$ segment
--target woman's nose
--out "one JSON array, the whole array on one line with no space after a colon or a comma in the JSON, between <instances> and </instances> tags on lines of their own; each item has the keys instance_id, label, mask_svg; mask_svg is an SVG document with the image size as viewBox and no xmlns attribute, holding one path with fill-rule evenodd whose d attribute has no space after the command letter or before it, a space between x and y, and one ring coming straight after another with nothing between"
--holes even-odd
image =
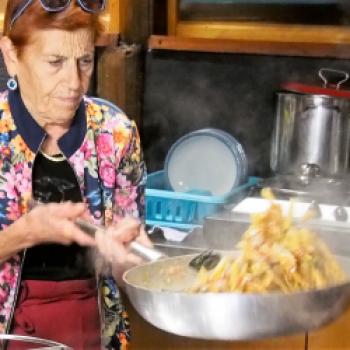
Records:
<instances>
[{"instance_id":1,"label":"woman's nose","mask_svg":"<svg viewBox=\"0 0 350 350\"><path fill-rule=\"evenodd\" d=\"M69 86L71 90L77 90L80 88L81 84L81 76L78 64L76 63L71 65L68 73L67 74L67 79Z\"/></svg>"}]
</instances>

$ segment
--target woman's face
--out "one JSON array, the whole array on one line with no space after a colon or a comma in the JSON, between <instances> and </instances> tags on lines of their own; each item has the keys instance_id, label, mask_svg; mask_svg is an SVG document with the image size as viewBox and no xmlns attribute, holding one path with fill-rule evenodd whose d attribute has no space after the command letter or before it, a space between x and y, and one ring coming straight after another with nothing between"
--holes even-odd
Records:
<instances>
[{"instance_id":1,"label":"woman's face","mask_svg":"<svg viewBox=\"0 0 350 350\"><path fill-rule=\"evenodd\" d=\"M67 124L72 120L78 107L83 95L87 92L94 63L94 44L93 35L89 29L80 29L73 32L58 30L37 30L32 36L30 44L25 47L22 54L18 59L16 71L23 100L29 110L41 125L52 124Z\"/></svg>"}]
</instances>

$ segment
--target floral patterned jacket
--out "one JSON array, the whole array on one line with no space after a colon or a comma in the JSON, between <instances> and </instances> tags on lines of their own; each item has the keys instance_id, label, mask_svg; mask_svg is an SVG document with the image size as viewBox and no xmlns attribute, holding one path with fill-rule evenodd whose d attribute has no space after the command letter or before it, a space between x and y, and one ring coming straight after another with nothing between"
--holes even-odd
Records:
<instances>
[{"instance_id":1,"label":"floral patterned jacket","mask_svg":"<svg viewBox=\"0 0 350 350\"><path fill-rule=\"evenodd\" d=\"M141 151L139 137L135 123L129 120L117 107L101 99L84 97L80 105L69 130L59 141L59 146L75 172L84 198L94 221L98 224L110 225L126 215L137 217L143 217L145 177L146 173ZM45 132L35 121L25 107L18 91L0 92L0 228L4 229L28 210L28 201L32 195L32 175L33 163L42 143L46 136ZM124 349L129 339L129 325L125 310L121 302L118 288L112 277L105 275L99 277L100 310L102 323L102 344L105 349ZM23 262L23 254L19 254L0 264L0 333L8 332L16 300Z\"/></svg>"}]
</instances>

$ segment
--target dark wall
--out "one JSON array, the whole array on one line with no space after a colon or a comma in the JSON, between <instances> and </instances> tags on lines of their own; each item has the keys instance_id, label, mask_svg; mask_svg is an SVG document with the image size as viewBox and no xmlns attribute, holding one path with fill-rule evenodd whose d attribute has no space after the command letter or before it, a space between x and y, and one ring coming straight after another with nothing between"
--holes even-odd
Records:
<instances>
[{"instance_id":1,"label":"dark wall","mask_svg":"<svg viewBox=\"0 0 350 350\"><path fill-rule=\"evenodd\" d=\"M269 171L270 140L274 122L275 93L283 82L294 81L320 85L320 80L317 74L318 70L323 67L350 70L350 62L330 59L323 59L253 55L156 51L149 51L146 58L145 86L142 137L144 150L149 171L162 169L166 154L171 145L181 136L193 130L208 127L220 128L229 132L241 142L248 156L250 175L267 176Z\"/></svg>"},{"instance_id":2,"label":"dark wall","mask_svg":"<svg viewBox=\"0 0 350 350\"><path fill-rule=\"evenodd\" d=\"M6 82L8 78L6 70L4 64L3 59L1 53L0 55L0 91L4 90L6 87Z\"/></svg>"}]
</instances>

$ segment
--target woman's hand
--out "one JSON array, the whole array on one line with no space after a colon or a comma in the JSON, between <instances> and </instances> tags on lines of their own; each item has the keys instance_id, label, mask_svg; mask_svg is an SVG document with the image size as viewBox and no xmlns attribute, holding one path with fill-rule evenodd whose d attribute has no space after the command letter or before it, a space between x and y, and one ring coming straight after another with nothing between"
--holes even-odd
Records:
<instances>
[{"instance_id":1,"label":"woman's hand","mask_svg":"<svg viewBox=\"0 0 350 350\"><path fill-rule=\"evenodd\" d=\"M83 216L86 211L86 206L82 203L64 202L66 203L59 203L41 204L33 208L30 212L18 220L22 220L26 228L26 234L25 238L29 247L39 244L46 243L56 243L66 245L74 243L84 246L95 246L95 240L81 230L74 224L74 220Z\"/></svg>"},{"instance_id":2,"label":"woman's hand","mask_svg":"<svg viewBox=\"0 0 350 350\"><path fill-rule=\"evenodd\" d=\"M140 265L144 262L143 259L130 252L129 247L130 243L135 240L144 245L152 248L152 244L139 221L132 218L125 218L116 225L109 228L104 232L97 232L95 237L98 250L107 262L111 264L113 275L120 284L122 281L122 275L124 271L136 265Z\"/></svg>"}]
</instances>

